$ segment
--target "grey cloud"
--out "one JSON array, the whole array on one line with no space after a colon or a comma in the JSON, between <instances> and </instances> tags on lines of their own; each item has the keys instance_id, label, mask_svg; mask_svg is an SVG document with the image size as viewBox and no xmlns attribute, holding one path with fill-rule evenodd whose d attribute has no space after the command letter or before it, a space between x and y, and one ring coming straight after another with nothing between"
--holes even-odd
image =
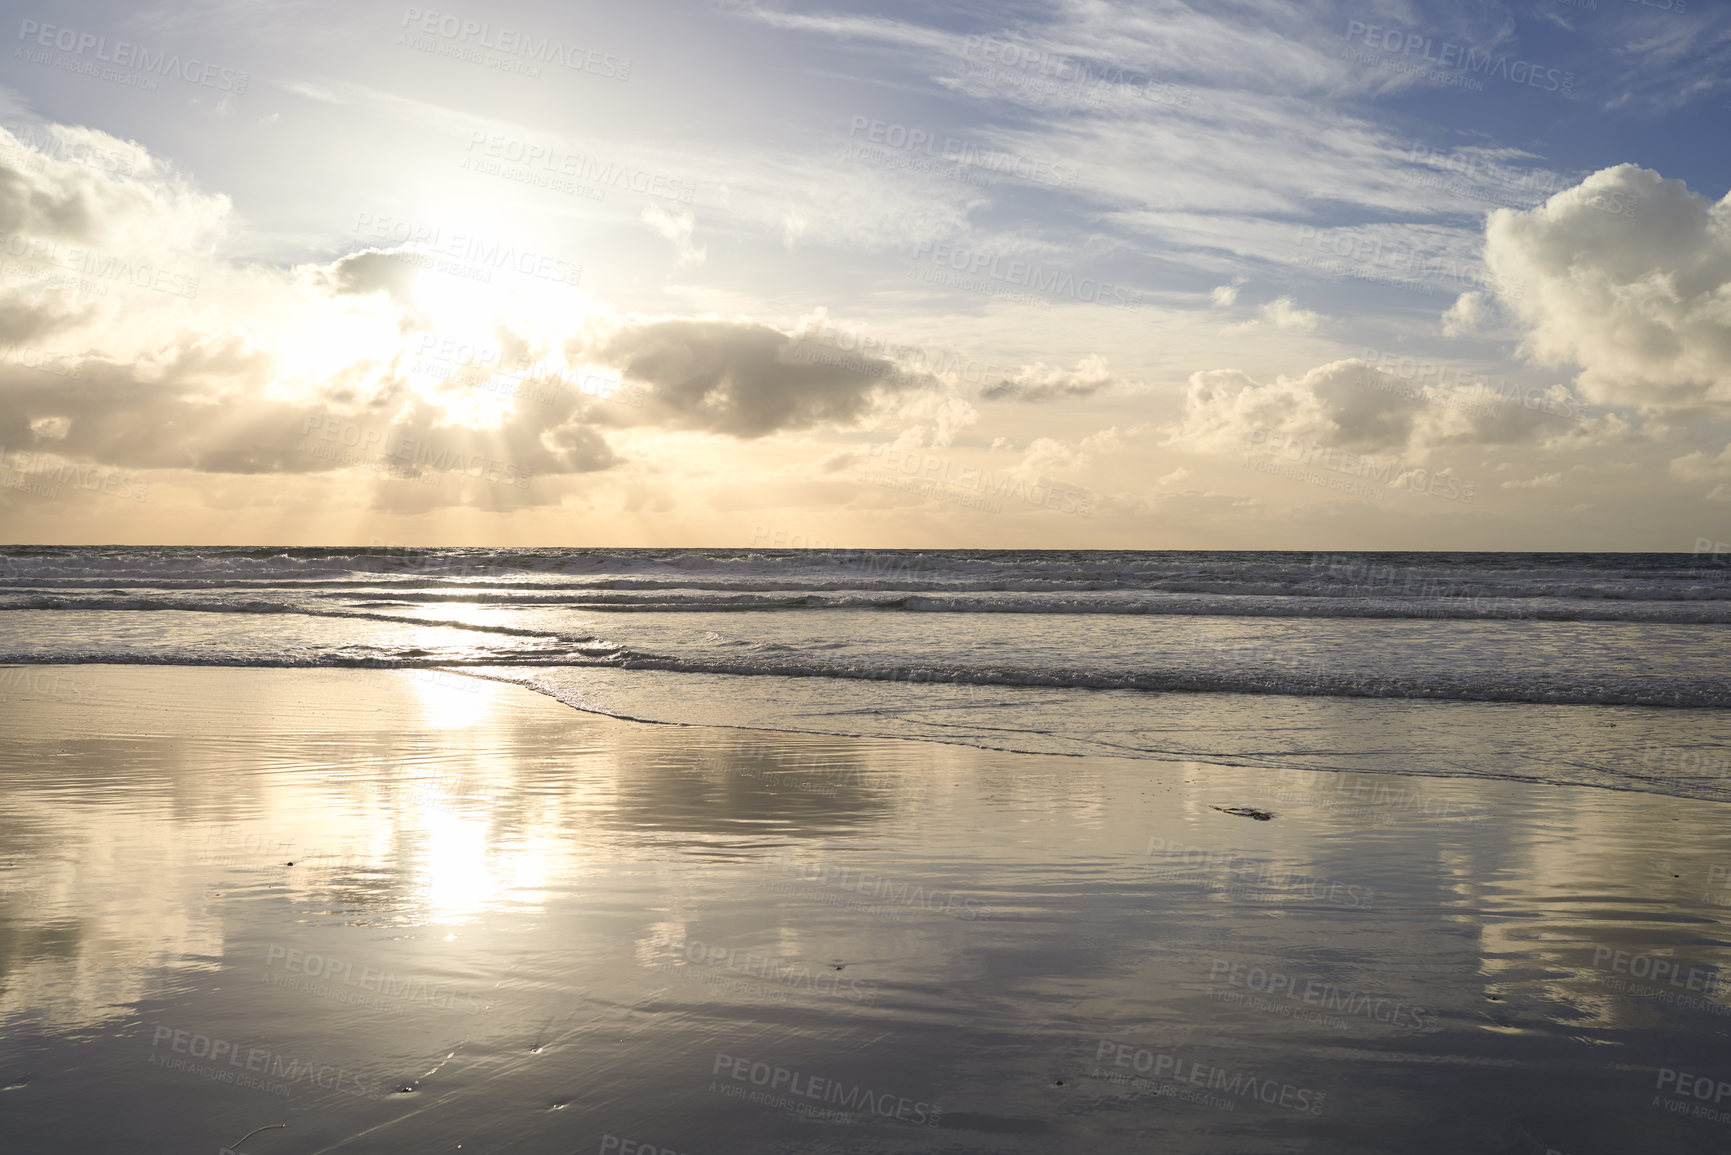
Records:
<instances>
[{"instance_id":1,"label":"grey cloud","mask_svg":"<svg viewBox=\"0 0 1731 1155\"><path fill-rule=\"evenodd\" d=\"M511 465L533 477L610 469L618 461L604 437L586 422L583 403L571 396L557 406L519 405L497 430L445 424L443 408L417 397L394 378L363 393L353 385L334 384L302 405L262 397L277 368L272 358L234 337L188 337L151 358L129 363L88 356L78 363L77 376L57 375L20 363L0 363L0 444L13 449L50 451L69 459L137 469L172 469L231 474L310 474L360 467L384 476L411 478L421 471L455 472L475 458ZM487 487L517 491L488 498L520 504L549 499L547 492L507 485Z\"/></svg>"},{"instance_id":2,"label":"grey cloud","mask_svg":"<svg viewBox=\"0 0 1731 1155\"><path fill-rule=\"evenodd\" d=\"M404 257L413 250L401 249L384 250L370 248L343 257L325 266L314 268L313 275L319 285L334 295L363 295L375 292L385 292L401 305L411 301L411 290L419 270Z\"/></svg>"},{"instance_id":3,"label":"grey cloud","mask_svg":"<svg viewBox=\"0 0 1731 1155\"><path fill-rule=\"evenodd\" d=\"M55 292L47 293L12 291L0 292L0 342L8 345L38 340L75 327L89 319L95 311L92 305L80 305L68 294Z\"/></svg>"},{"instance_id":4,"label":"grey cloud","mask_svg":"<svg viewBox=\"0 0 1731 1155\"><path fill-rule=\"evenodd\" d=\"M675 320L627 327L610 337L598 355L628 377L653 387L646 417L655 423L727 434L745 439L824 425L854 425L875 411L891 395L918 385L918 379L900 372L892 362L880 358L839 355L812 342L797 342L776 328L748 322Z\"/></svg>"}]
</instances>

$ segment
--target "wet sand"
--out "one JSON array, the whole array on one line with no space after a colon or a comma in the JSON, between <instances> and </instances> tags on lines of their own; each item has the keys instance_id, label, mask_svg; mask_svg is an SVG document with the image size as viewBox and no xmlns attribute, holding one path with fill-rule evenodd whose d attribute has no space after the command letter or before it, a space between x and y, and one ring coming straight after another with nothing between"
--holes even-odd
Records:
<instances>
[{"instance_id":1,"label":"wet sand","mask_svg":"<svg viewBox=\"0 0 1731 1155\"><path fill-rule=\"evenodd\" d=\"M562 1152L1532 1152L1689 1152L1731 1149L1731 842L1723 804L1577 787L986 752L959 746L628 723L579 713L523 689L441 673L82 666L11 683L0 708L0 1147L9 1152ZM1215 808L1271 810L1263 822Z\"/></svg>"}]
</instances>

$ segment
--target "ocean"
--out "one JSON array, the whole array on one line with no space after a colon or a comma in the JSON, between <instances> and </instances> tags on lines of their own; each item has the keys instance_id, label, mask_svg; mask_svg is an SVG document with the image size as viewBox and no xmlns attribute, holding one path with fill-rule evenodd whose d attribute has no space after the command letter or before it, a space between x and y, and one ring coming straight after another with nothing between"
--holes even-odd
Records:
<instances>
[{"instance_id":1,"label":"ocean","mask_svg":"<svg viewBox=\"0 0 1731 1155\"><path fill-rule=\"evenodd\" d=\"M995 750L1437 777L1498 778L1731 800L1731 569L1708 557L1679 554L1356 553L958 550L10 547L0 561L0 659L15 681L37 663L425 669L425 689L459 698L472 676L521 684L579 710L659 723L936 741ZM76 670L55 675L59 694L79 695Z\"/></svg>"}]
</instances>

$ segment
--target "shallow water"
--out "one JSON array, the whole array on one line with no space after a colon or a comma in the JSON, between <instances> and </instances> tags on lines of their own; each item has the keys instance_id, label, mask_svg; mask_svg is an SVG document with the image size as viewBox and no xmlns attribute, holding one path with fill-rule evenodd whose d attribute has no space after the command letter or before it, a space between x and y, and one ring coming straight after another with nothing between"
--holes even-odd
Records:
<instances>
[{"instance_id":1,"label":"shallow water","mask_svg":"<svg viewBox=\"0 0 1731 1155\"><path fill-rule=\"evenodd\" d=\"M688 1154L705 1151L1703 1151L1726 1147L1731 1123L1676 1113L1730 1088L1731 836L1715 803L1550 785L994 753L956 745L640 725L577 712L514 687L434 672L81 667L79 695L18 686L0 700L0 1087L7 1152L213 1151L268 1123L243 1152L620 1151L626 1140ZM1275 811L1266 823L1213 810L1236 804Z\"/></svg>"},{"instance_id":2,"label":"shallow water","mask_svg":"<svg viewBox=\"0 0 1731 1155\"><path fill-rule=\"evenodd\" d=\"M463 668L528 686L579 709L638 719L841 735L918 738L999 750L1538 781L1731 801L1731 685L1723 655L1731 635L1731 568L1694 555L1033 551L434 549L421 550L117 547L0 547L0 666L106 663L259 667ZM0 667L0 691L35 674Z\"/></svg>"}]
</instances>

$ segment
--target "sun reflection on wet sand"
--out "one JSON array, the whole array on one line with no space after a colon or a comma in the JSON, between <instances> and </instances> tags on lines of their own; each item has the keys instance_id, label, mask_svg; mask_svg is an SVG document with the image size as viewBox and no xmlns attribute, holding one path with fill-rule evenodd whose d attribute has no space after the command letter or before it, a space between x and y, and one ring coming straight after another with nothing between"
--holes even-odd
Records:
<instances>
[{"instance_id":1,"label":"sun reflection on wet sand","mask_svg":"<svg viewBox=\"0 0 1731 1155\"><path fill-rule=\"evenodd\" d=\"M1476 1150L1521 1126L1540 1091L1560 1112L1543 1131L1569 1150L1574 1117L1606 1134L1710 1126L1646 1107L1656 1069L1693 1071L1724 1051L1731 992L1670 1001L1634 982L1673 959L1716 975L1726 908L1702 897L1731 872L1731 837L1701 801L1510 783L1426 780L1426 808L1352 785L1358 777L1109 760L999 755L963 747L633 724L577 713L517 687L435 671L85 669L97 703L0 698L0 774L0 1079L21 1140L103 1147L114 1119L53 1106L98 1081L117 1095L115 1118L172 1102L176 1121L153 1120L150 1150L230 1141L276 1109L306 1151L368 1135L392 1151L484 1137L547 1152L592 1147L599 1134L654 1133L677 1149L748 1150L809 1139L812 1119L722 1093L733 1056L942 1107L942 1131L896 1130L910 1151L1024 1132L1044 1149L1123 1149L1157 1135L1168 1150L1206 1150L1221 1110L1113 1079L1115 1056L1157 1054L1280 1078L1329 1103L1329 1127L1366 1128L1388 1146L1422 1146L1409 1110L1417 1095L1481 1104L1446 1137ZM1308 1126L1244 1102L1231 1116L1251 1141ZM259 1086L234 1081L211 1056L260 1055ZM1284 995L1310 983L1340 1002L1325 1014ZM1221 812L1234 803L1276 811L1267 823ZM854 1111L848 1125L899 1127Z\"/></svg>"}]
</instances>

